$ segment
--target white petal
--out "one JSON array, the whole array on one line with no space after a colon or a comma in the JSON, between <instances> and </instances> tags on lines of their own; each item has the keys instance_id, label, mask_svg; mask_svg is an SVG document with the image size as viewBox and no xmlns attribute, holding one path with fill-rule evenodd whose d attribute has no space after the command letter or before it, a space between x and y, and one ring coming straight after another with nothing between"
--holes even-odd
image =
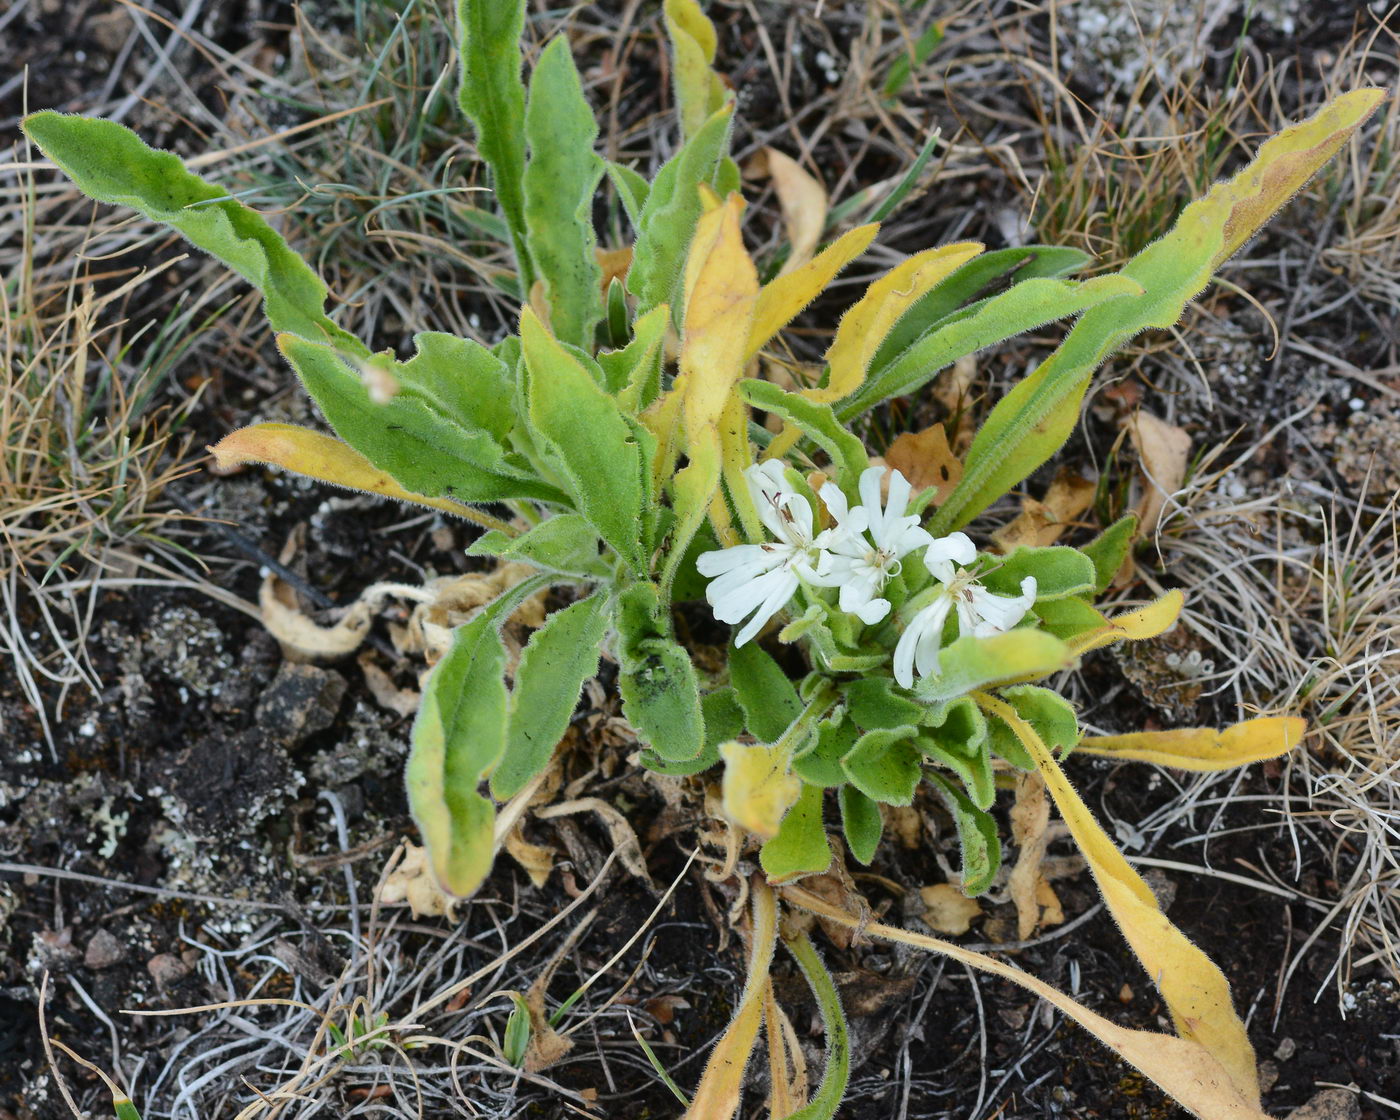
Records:
<instances>
[{"instance_id":1,"label":"white petal","mask_svg":"<svg viewBox=\"0 0 1400 1120\"><path fill-rule=\"evenodd\" d=\"M696 567L700 574L707 577L717 576L734 569L742 567L755 567L758 572L777 565L769 562L769 553L758 545L747 544L704 553L696 558Z\"/></svg>"},{"instance_id":2,"label":"white petal","mask_svg":"<svg viewBox=\"0 0 1400 1120\"><path fill-rule=\"evenodd\" d=\"M735 639L736 647L744 645L758 633L774 614L781 610L791 598L798 585L797 577L785 571L780 574L785 578L781 581L773 580L770 594L761 603L751 619L741 630Z\"/></svg>"},{"instance_id":3,"label":"white petal","mask_svg":"<svg viewBox=\"0 0 1400 1120\"><path fill-rule=\"evenodd\" d=\"M839 487L832 481L826 481L817 493L836 523L841 526L846 520L849 513L849 507L846 497Z\"/></svg>"},{"instance_id":4,"label":"white petal","mask_svg":"<svg viewBox=\"0 0 1400 1120\"><path fill-rule=\"evenodd\" d=\"M853 566L845 582L840 586L839 603L841 609L849 613L860 614L862 609L876 596L879 590L879 583L872 577L871 570L867 565Z\"/></svg>"},{"instance_id":5,"label":"white petal","mask_svg":"<svg viewBox=\"0 0 1400 1120\"><path fill-rule=\"evenodd\" d=\"M901 559L906 555L933 542L931 535L917 524L918 519L913 517L903 519L908 523L898 527L884 547L897 559Z\"/></svg>"},{"instance_id":6,"label":"white petal","mask_svg":"<svg viewBox=\"0 0 1400 1120\"><path fill-rule=\"evenodd\" d=\"M925 564L929 571L942 583L950 583L956 576L956 571L953 565L966 566L972 563L976 557L976 549L971 539L961 532L955 532L944 537L935 539L930 544L925 554Z\"/></svg>"},{"instance_id":7,"label":"white petal","mask_svg":"<svg viewBox=\"0 0 1400 1120\"><path fill-rule=\"evenodd\" d=\"M1023 595L1016 597L1001 596L977 585L968 589L973 602L973 609L982 621L975 629L978 636L1007 631L1019 623L1034 602L1034 585L1028 597L1023 584Z\"/></svg>"},{"instance_id":8,"label":"white petal","mask_svg":"<svg viewBox=\"0 0 1400 1120\"><path fill-rule=\"evenodd\" d=\"M929 613L929 618L916 650L916 670L921 675L934 675L940 671L940 653L947 614L952 607L951 596L942 596L926 609ZM935 614L934 607L941 607Z\"/></svg>"},{"instance_id":9,"label":"white petal","mask_svg":"<svg viewBox=\"0 0 1400 1120\"><path fill-rule=\"evenodd\" d=\"M887 616L891 608L890 602L881 598L874 598L855 612L862 622L868 625L872 625L881 621Z\"/></svg>"},{"instance_id":10,"label":"white petal","mask_svg":"<svg viewBox=\"0 0 1400 1120\"><path fill-rule=\"evenodd\" d=\"M791 545L805 547L811 545L813 520L811 506L805 498L797 494L784 492L779 498L777 504L776 525L769 526L777 538Z\"/></svg>"},{"instance_id":11,"label":"white petal","mask_svg":"<svg viewBox=\"0 0 1400 1120\"><path fill-rule=\"evenodd\" d=\"M867 511L868 524L872 537L878 545L883 531L884 513L881 500L881 484L886 468L876 466L862 472L858 486L863 508Z\"/></svg>"},{"instance_id":12,"label":"white petal","mask_svg":"<svg viewBox=\"0 0 1400 1120\"><path fill-rule=\"evenodd\" d=\"M915 615L901 635L895 649L893 665L895 678L905 688L911 687L916 666L920 675L926 674L930 660L935 670L944 622L952 603L948 595L940 595Z\"/></svg>"},{"instance_id":13,"label":"white petal","mask_svg":"<svg viewBox=\"0 0 1400 1120\"><path fill-rule=\"evenodd\" d=\"M905 517L911 492L911 485L899 470L893 468L890 473L886 509L886 520L888 526Z\"/></svg>"}]
</instances>

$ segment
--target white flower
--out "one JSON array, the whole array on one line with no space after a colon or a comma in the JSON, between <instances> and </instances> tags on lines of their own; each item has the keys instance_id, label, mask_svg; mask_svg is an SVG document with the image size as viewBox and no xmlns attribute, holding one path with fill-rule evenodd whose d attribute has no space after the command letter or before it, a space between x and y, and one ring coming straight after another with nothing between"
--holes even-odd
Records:
<instances>
[{"instance_id":1,"label":"white flower","mask_svg":"<svg viewBox=\"0 0 1400 1120\"><path fill-rule=\"evenodd\" d=\"M1027 575L1021 582L1021 595L1013 597L993 593L979 584L974 573L958 569L974 563L977 548L965 534L958 532L932 541L924 555L928 571L942 584L934 599L915 615L903 632L896 646L893 659L894 677L901 686L909 688L916 673L921 676L937 672L944 625L950 611L956 610L960 636L984 637L1009 630L1019 623L1036 600L1037 584L1035 578Z\"/></svg>"},{"instance_id":2,"label":"white flower","mask_svg":"<svg viewBox=\"0 0 1400 1120\"><path fill-rule=\"evenodd\" d=\"M887 503L881 504L881 481L886 468L875 466L863 472L858 485L863 504L851 510L842 491L830 481L818 492L837 525L824 536L825 551L820 558L819 573L828 586L838 586L840 609L857 615L866 624L878 623L890 612L890 602L877 597L891 575L897 574L902 557L934 540L919 524L920 516L905 514L912 487L897 469L890 472Z\"/></svg>"},{"instance_id":3,"label":"white flower","mask_svg":"<svg viewBox=\"0 0 1400 1120\"><path fill-rule=\"evenodd\" d=\"M762 523L777 540L758 544L745 544L699 555L696 567L703 576L714 577L705 592L717 620L734 625L749 618L734 640L741 647L760 631L770 618L787 604L803 579L813 583L824 583L816 573L821 540L813 537L813 513L809 501L787 489L781 461L773 460L747 468L745 474Z\"/></svg>"}]
</instances>

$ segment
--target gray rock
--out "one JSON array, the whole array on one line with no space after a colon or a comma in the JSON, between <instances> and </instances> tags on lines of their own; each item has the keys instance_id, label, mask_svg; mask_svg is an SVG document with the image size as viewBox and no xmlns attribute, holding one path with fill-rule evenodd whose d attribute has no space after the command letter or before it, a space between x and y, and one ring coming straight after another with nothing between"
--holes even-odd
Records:
<instances>
[{"instance_id":1,"label":"gray rock","mask_svg":"<svg viewBox=\"0 0 1400 1120\"><path fill-rule=\"evenodd\" d=\"M125 955L125 947L119 939L105 930L98 930L90 940L87 946L84 958L84 965L91 970L101 970L119 963Z\"/></svg>"},{"instance_id":2,"label":"gray rock","mask_svg":"<svg viewBox=\"0 0 1400 1120\"><path fill-rule=\"evenodd\" d=\"M336 672L313 665L288 663L283 664L259 703L256 712L256 722L267 738L294 748L309 736L330 726L334 721L347 687L345 679Z\"/></svg>"}]
</instances>

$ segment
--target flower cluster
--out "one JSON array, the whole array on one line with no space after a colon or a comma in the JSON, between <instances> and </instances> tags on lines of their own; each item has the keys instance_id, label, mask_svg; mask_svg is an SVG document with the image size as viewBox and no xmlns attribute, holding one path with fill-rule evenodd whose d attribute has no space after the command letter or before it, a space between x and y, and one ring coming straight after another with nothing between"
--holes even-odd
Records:
<instances>
[{"instance_id":1,"label":"flower cluster","mask_svg":"<svg viewBox=\"0 0 1400 1120\"><path fill-rule=\"evenodd\" d=\"M900 471L890 470L887 493L882 501L883 466L863 471L858 486L861 503L852 509L841 489L829 481L817 492L834 525L821 530L808 499L790 489L781 461L771 460L750 468L745 474L760 518L774 540L706 552L697 558L698 572L712 579L705 593L718 621L742 626L734 640L738 647L752 639L775 614L784 608L801 585L838 589L837 606L869 625L884 621L892 606L881 594L889 580L900 573L901 559L922 547L926 568L938 584L915 598L919 608L907 621L894 650L893 667L897 683L910 688L916 675L937 674L946 621L954 613L960 635L984 636L1009 630L1021 621L1036 599L1035 577L1022 579L1020 596L999 595L982 586L971 566L978 557L973 543L963 532L936 539L919 525L919 515L906 513L912 489Z\"/></svg>"}]
</instances>

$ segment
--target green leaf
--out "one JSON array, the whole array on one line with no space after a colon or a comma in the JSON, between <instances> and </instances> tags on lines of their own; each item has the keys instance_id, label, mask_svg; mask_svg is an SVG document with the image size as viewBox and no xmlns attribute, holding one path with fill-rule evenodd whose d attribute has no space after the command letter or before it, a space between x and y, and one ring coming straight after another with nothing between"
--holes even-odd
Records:
<instances>
[{"instance_id":1,"label":"green leaf","mask_svg":"<svg viewBox=\"0 0 1400 1120\"><path fill-rule=\"evenodd\" d=\"M802 715L804 706L793 683L767 652L753 641L740 648L730 647L728 657L730 676L739 703L744 710L746 727L760 742L775 743L794 721Z\"/></svg>"},{"instance_id":2,"label":"green leaf","mask_svg":"<svg viewBox=\"0 0 1400 1120\"><path fill-rule=\"evenodd\" d=\"M408 490L431 497L447 496L463 502L495 502L519 497L567 505L564 494L540 478L528 465L506 452L487 431L466 429L412 394L396 394L381 403L373 399L364 380L334 349L285 333L278 338L279 347L337 434L378 468L389 473Z\"/></svg>"},{"instance_id":3,"label":"green leaf","mask_svg":"<svg viewBox=\"0 0 1400 1120\"><path fill-rule=\"evenodd\" d=\"M579 514L563 513L548 518L521 535L510 537L497 530L490 530L471 543L466 550L466 555L495 557L505 562L520 562L563 574L600 578L608 575L608 570L600 555L601 541L589 522Z\"/></svg>"},{"instance_id":4,"label":"green leaf","mask_svg":"<svg viewBox=\"0 0 1400 1120\"><path fill-rule=\"evenodd\" d=\"M557 35L540 54L531 77L524 126L531 156L524 172L524 200L527 241L536 276L543 282L553 334L563 341L590 349L602 314L601 294L602 274L597 258L592 212L593 195L604 170L604 161L593 151L598 132L595 116L585 98L566 35Z\"/></svg>"},{"instance_id":5,"label":"green leaf","mask_svg":"<svg viewBox=\"0 0 1400 1120\"><path fill-rule=\"evenodd\" d=\"M844 833L850 853L862 864L869 865L873 858L883 833L883 820L878 803L868 797L854 786L847 784L840 787L838 794Z\"/></svg>"},{"instance_id":6,"label":"green leaf","mask_svg":"<svg viewBox=\"0 0 1400 1120\"><path fill-rule=\"evenodd\" d=\"M639 229L642 217L650 189L650 184L646 178L632 168L608 160L606 167L607 175L612 182L626 214L634 229Z\"/></svg>"},{"instance_id":7,"label":"green leaf","mask_svg":"<svg viewBox=\"0 0 1400 1120\"><path fill-rule=\"evenodd\" d=\"M705 750L706 738L697 674L688 652L675 641L670 629L669 612L664 619L656 584L639 582L621 593L614 620L619 636L619 685L624 715L659 758L671 763L696 759Z\"/></svg>"},{"instance_id":8,"label":"green leaf","mask_svg":"<svg viewBox=\"0 0 1400 1120\"><path fill-rule=\"evenodd\" d=\"M882 95L887 98L894 98L908 81L916 67L922 64L944 39L944 26L942 21L935 20L930 23L913 43L909 45L905 52L897 56L891 64L882 88Z\"/></svg>"},{"instance_id":9,"label":"green leaf","mask_svg":"<svg viewBox=\"0 0 1400 1120\"><path fill-rule=\"evenodd\" d=\"M840 761L854 746L859 735L859 729L845 717L843 712L839 711L819 722L816 735L810 738L792 758L792 771L805 783L829 788L843 786L848 780Z\"/></svg>"},{"instance_id":10,"label":"green leaf","mask_svg":"<svg viewBox=\"0 0 1400 1120\"><path fill-rule=\"evenodd\" d=\"M994 819L986 812L972 803L964 792L942 774L932 770L930 777L943 794L948 808L957 826L962 858L962 889L970 898L980 894L991 885L1001 864L1001 845Z\"/></svg>"},{"instance_id":11,"label":"green leaf","mask_svg":"<svg viewBox=\"0 0 1400 1120\"><path fill-rule=\"evenodd\" d=\"M175 154L149 147L133 131L115 122L43 111L28 116L23 123L24 133L88 195L104 203L128 206L150 219L170 225L194 245L227 264L263 293L267 318L275 330L326 343L360 356L369 354L362 342L333 324L323 311L328 292L323 282L257 212L229 196L228 191L189 172Z\"/></svg>"},{"instance_id":12,"label":"green leaf","mask_svg":"<svg viewBox=\"0 0 1400 1120\"><path fill-rule=\"evenodd\" d=\"M489 781L493 798L502 802L515 794L547 765L555 748L566 732L585 682L597 674L601 646L609 620L606 596L600 592L554 613L532 635L521 654L510 696L508 727L504 752Z\"/></svg>"},{"instance_id":13,"label":"green leaf","mask_svg":"<svg viewBox=\"0 0 1400 1120\"><path fill-rule=\"evenodd\" d=\"M1056 692L1046 688L1028 685L1004 688L999 695L1012 706L1020 717L1031 725L1048 749L1062 757L1074 748L1079 739L1077 715L1072 705ZM994 714L987 717L989 744L992 751L1023 770L1035 770L1035 764L1010 727Z\"/></svg>"},{"instance_id":14,"label":"green leaf","mask_svg":"<svg viewBox=\"0 0 1400 1120\"><path fill-rule=\"evenodd\" d=\"M832 855L822 819L823 791L822 786L803 784L799 797L783 817L777 833L762 845L759 861L771 884L787 882L804 876L824 872L832 862Z\"/></svg>"},{"instance_id":15,"label":"green leaf","mask_svg":"<svg viewBox=\"0 0 1400 1120\"><path fill-rule=\"evenodd\" d=\"M1168 329L1180 319L1187 304L1204 290L1216 270L1334 155L1385 96L1380 90L1360 90L1341 96L1304 123L1290 127L1265 143L1251 164L1185 208L1169 232L1130 260L1118 275L1138 285L1141 291L1088 308L1053 354L1000 401L976 435L965 462L963 478L938 511L928 529L938 537L965 524L1045 462L1069 437L1094 370L1133 337L1149 328Z\"/></svg>"},{"instance_id":16,"label":"green leaf","mask_svg":"<svg viewBox=\"0 0 1400 1120\"><path fill-rule=\"evenodd\" d=\"M959 638L940 652L940 673L922 678L914 685L913 692L922 701L933 704L963 696L973 690L1024 677L1043 675L1071 666L1074 658L1065 643L1051 635L1034 629L1020 628L983 638L968 635Z\"/></svg>"},{"instance_id":17,"label":"green leaf","mask_svg":"<svg viewBox=\"0 0 1400 1120\"><path fill-rule=\"evenodd\" d=\"M739 390L744 399L754 406L776 415L799 428L829 456L838 485L847 490L853 490L869 461L863 443L837 420L831 405L812 401L796 393L788 392L770 382L746 378L739 383Z\"/></svg>"},{"instance_id":18,"label":"green leaf","mask_svg":"<svg viewBox=\"0 0 1400 1120\"><path fill-rule=\"evenodd\" d=\"M1061 599L1093 591L1096 576L1092 560L1082 552L1066 546L1036 547L1019 546L982 576L981 581L987 589L1002 595L1015 596L1021 594L1021 581L1028 576L1036 578L1036 601Z\"/></svg>"},{"instance_id":19,"label":"green leaf","mask_svg":"<svg viewBox=\"0 0 1400 1120\"><path fill-rule=\"evenodd\" d=\"M641 763L652 771L671 776L686 776L704 771L720 762L719 744L739 738L743 731L744 714L733 688L726 686L704 694L701 699L705 743L701 753L693 759L677 762L669 762L650 749L641 751Z\"/></svg>"},{"instance_id":20,"label":"green leaf","mask_svg":"<svg viewBox=\"0 0 1400 1120\"><path fill-rule=\"evenodd\" d=\"M502 1055L507 1064L516 1069L523 1066L531 1035L531 1022L528 1005L522 996L515 992L508 992L514 1006L507 1022L502 1044Z\"/></svg>"},{"instance_id":21,"label":"green leaf","mask_svg":"<svg viewBox=\"0 0 1400 1120\"><path fill-rule=\"evenodd\" d=\"M410 810L422 836L435 878L445 891L464 898L476 890L489 872L493 856L495 810L478 789L485 774L495 766L505 746L508 698L504 678L506 651L498 627L527 597L544 587L547 577L537 576L516 585L454 633L451 649L430 671L412 731L406 781Z\"/></svg>"},{"instance_id":22,"label":"green leaf","mask_svg":"<svg viewBox=\"0 0 1400 1120\"><path fill-rule=\"evenodd\" d=\"M1066 247L1029 245L984 252L960 267L945 280L923 296L902 316L880 345L870 367L870 376L873 380L893 361L922 338L949 325L950 317L966 318L972 315L992 297L987 297L967 307L984 289L1010 278L1015 284L1039 277L1058 278L1083 269L1093 260L1086 252Z\"/></svg>"},{"instance_id":23,"label":"green leaf","mask_svg":"<svg viewBox=\"0 0 1400 1120\"><path fill-rule=\"evenodd\" d=\"M406 362L394 362L391 373L403 394L421 399L433 409L467 429L485 431L498 442L503 442L515 424L512 377L507 365L477 342L438 332L423 332L414 336L415 355Z\"/></svg>"},{"instance_id":24,"label":"green leaf","mask_svg":"<svg viewBox=\"0 0 1400 1120\"><path fill-rule=\"evenodd\" d=\"M475 128L477 152L490 168L496 197L509 225L520 271L522 297L527 298L534 277L526 237L524 189L525 157L525 88L521 77L522 59L520 45L524 27L526 0L458 0L457 9L460 66L459 107Z\"/></svg>"},{"instance_id":25,"label":"green leaf","mask_svg":"<svg viewBox=\"0 0 1400 1120\"><path fill-rule=\"evenodd\" d=\"M532 430L563 476L577 507L635 575L644 576L648 561L644 539L649 511L642 477L650 478L650 465L636 427L603 390L584 366L549 333L527 307L521 315L521 338L528 371L526 394Z\"/></svg>"},{"instance_id":26,"label":"green leaf","mask_svg":"<svg viewBox=\"0 0 1400 1120\"><path fill-rule=\"evenodd\" d=\"M906 806L912 804L913 794L922 775L920 752L912 741L917 729L911 728L867 731L860 736L855 745L841 760L841 766L847 778L858 790L874 800L888 804Z\"/></svg>"},{"instance_id":27,"label":"green leaf","mask_svg":"<svg viewBox=\"0 0 1400 1120\"><path fill-rule=\"evenodd\" d=\"M606 388L617 397L620 407L634 416L645 409L660 395L665 333L669 323L669 308L663 304L640 317L633 324L633 338L623 349L598 354L598 362L604 371Z\"/></svg>"},{"instance_id":28,"label":"green leaf","mask_svg":"<svg viewBox=\"0 0 1400 1120\"><path fill-rule=\"evenodd\" d=\"M926 713L925 707L913 700L889 677L866 677L849 682L844 688L844 698L850 716L857 725L866 730L879 729L892 729L916 725L922 721Z\"/></svg>"},{"instance_id":29,"label":"green leaf","mask_svg":"<svg viewBox=\"0 0 1400 1120\"><path fill-rule=\"evenodd\" d=\"M631 337L631 319L625 285L618 275L613 275L608 281L606 295L604 301L604 315L603 332L604 344L611 350L621 349L627 345ZM618 390L609 384L609 391L615 394Z\"/></svg>"},{"instance_id":30,"label":"green leaf","mask_svg":"<svg viewBox=\"0 0 1400 1120\"><path fill-rule=\"evenodd\" d=\"M872 373L860 390L837 407L837 416L846 422L888 398L912 394L957 359L1043 325L1142 292L1139 284L1116 273L1080 281L1044 277L1025 280L983 303L974 313L956 319L925 335L903 352L877 375Z\"/></svg>"},{"instance_id":31,"label":"green leaf","mask_svg":"<svg viewBox=\"0 0 1400 1120\"><path fill-rule=\"evenodd\" d=\"M676 297L687 253L701 211L700 184L710 182L728 148L732 118L732 103L712 115L696 135L660 169L649 191L638 225L633 260L627 276L627 289L638 298L638 314L644 314L662 303L672 306L674 315L682 304Z\"/></svg>"},{"instance_id":32,"label":"green leaf","mask_svg":"<svg viewBox=\"0 0 1400 1120\"><path fill-rule=\"evenodd\" d=\"M1042 629L1058 638L1067 641L1080 635L1099 630L1108 624L1106 617L1082 598L1069 597L1062 599L1036 603L1032 608L1034 615L1040 619Z\"/></svg>"},{"instance_id":33,"label":"green leaf","mask_svg":"<svg viewBox=\"0 0 1400 1120\"><path fill-rule=\"evenodd\" d=\"M920 749L931 758L959 774L972 801L980 808L989 809L995 800L995 781L990 758L986 745L989 731L987 718L971 699L964 697L940 706L931 716L930 726L924 730L919 740Z\"/></svg>"},{"instance_id":34,"label":"green leaf","mask_svg":"<svg viewBox=\"0 0 1400 1120\"><path fill-rule=\"evenodd\" d=\"M1107 590L1125 561L1137 531L1137 517L1135 513L1130 513L1116 521L1080 550L1089 557L1096 568L1095 591L1099 595Z\"/></svg>"},{"instance_id":35,"label":"green leaf","mask_svg":"<svg viewBox=\"0 0 1400 1120\"><path fill-rule=\"evenodd\" d=\"M785 937L784 942L800 966L815 997L822 1019L826 1040L825 1066L820 1084L808 1104L789 1115L785 1120L833 1120L847 1089L850 1071L850 1046L848 1025L836 986L829 972L823 964L807 933L801 932L792 938Z\"/></svg>"}]
</instances>

